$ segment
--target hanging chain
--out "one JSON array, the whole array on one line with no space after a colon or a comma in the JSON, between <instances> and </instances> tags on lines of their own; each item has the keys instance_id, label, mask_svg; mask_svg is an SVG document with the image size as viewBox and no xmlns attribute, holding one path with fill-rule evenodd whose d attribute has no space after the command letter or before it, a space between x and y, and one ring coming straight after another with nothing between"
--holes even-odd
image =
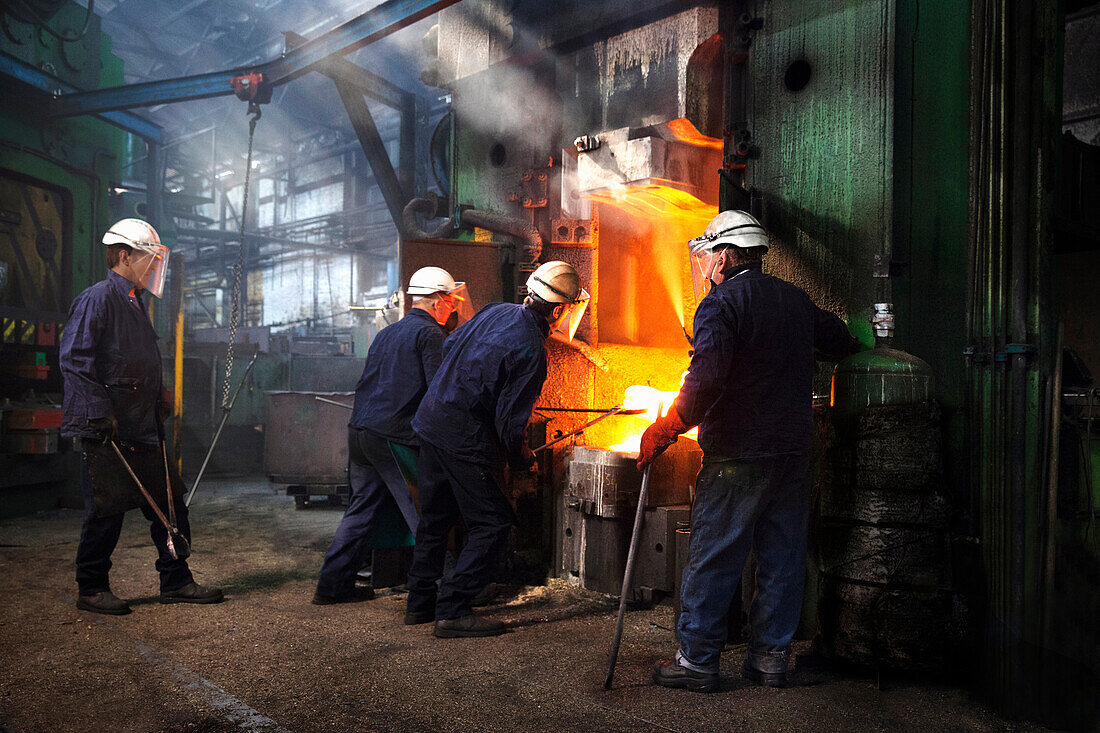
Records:
<instances>
[{"instance_id":1,"label":"hanging chain","mask_svg":"<svg viewBox=\"0 0 1100 733\"><path fill-rule=\"evenodd\" d=\"M240 245L233 272L233 280L232 301L226 361L226 368L222 388L222 410L228 410L230 399L230 382L234 359L234 349L240 312L241 287L245 241L245 232L252 166L253 142L256 125L261 115L259 106L250 104L248 112L252 115L249 121L249 131L245 178L243 188L240 223Z\"/></svg>"}]
</instances>

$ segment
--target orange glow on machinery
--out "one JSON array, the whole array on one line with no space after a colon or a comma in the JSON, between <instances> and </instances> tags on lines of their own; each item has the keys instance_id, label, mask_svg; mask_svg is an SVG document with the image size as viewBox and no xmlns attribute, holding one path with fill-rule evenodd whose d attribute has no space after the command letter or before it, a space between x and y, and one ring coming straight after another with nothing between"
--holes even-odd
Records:
<instances>
[{"instance_id":1,"label":"orange glow on machinery","mask_svg":"<svg viewBox=\"0 0 1100 733\"><path fill-rule=\"evenodd\" d=\"M592 194L588 197L600 207L601 224L605 230L602 245L616 262L617 270L612 277L617 292L605 294L612 299L623 301L619 308L623 340L627 343L644 343L643 327L653 329L655 309L670 307L682 329L688 324L694 309L690 285L690 264L687 254L687 241L701 233L717 212L717 206L708 204L691 194L669 185L651 184L623 186ZM681 333L673 337L683 343Z\"/></svg>"},{"instance_id":2,"label":"orange glow on machinery","mask_svg":"<svg viewBox=\"0 0 1100 733\"><path fill-rule=\"evenodd\" d=\"M708 136L699 131L691 121L684 117L671 120L667 124L668 130L681 142L720 150L723 149L723 141L718 138Z\"/></svg>"}]
</instances>

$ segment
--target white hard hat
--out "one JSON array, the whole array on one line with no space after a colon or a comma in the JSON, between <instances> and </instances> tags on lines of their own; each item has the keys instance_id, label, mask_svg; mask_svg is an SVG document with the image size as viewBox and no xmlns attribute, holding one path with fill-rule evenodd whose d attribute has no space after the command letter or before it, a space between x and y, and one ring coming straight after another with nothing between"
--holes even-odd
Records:
<instances>
[{"instance_id":1,"label":"white hard hat","mask_svg":"<svg viewBox=\"0 0 1100 733\"><path fill-rule=\"evenodd\" d=\"M456 282L449 272L441 268L435 267L424 267L414 272L409 281L407 293L414 296L424 296L433 294L438 292L449 293L463 286L465 282Z\"/></svg>"},{"instance_id":2,"label":"white hard hat","mask_svg":"<svg viewBox=\"0 0 1100 733\"><path fill-rule=\"evenodd\" d=\"M541 265L531 274L527 281L528 297L534 300L541 301L554 307L555 314L561 306L561 313L555 317L555 329L568 339L572 340L589 303L590 295L581 287L579 274L573 266L563 261L552 261Z\"/></svg>"},{"instance_id":3,"label":"white hard hat","mask_svg":"<svg viewBox=\"0 0 1100 733\"><path fill-rule=\"evenodd\" d=\"M133 218L127 218L117 222L108 229L101 242L106 245L127 245L143 253L135 266L137 270L126 276L158 298L162 295L167 275L169 248L161 243L159 235L154 227L144 220Z\"/></svg>"},{"instance_id":4,"label":"white hard hat","mask_svg":"<svg viewBox=\"0 0 1100 733\"><path fill-rule=\"evenodd\" d=\"M769 244L767 233L758 220L746 212L738 210L728 210L719 213L707 226L704 234L689 241L689 254L696 255L730 245L740 248L749 248L761 246L767 248Z\"/></svg>"},{"instance_id":5,"label":"white hard hat","mask_svg":"<svg viewBox=\"0 0 1100 733\"><path fill-rule=\"evenodd\" d=\"M552 261L541 265L531 274L526 283L528 291L542 301L553 304L570 304L577 303L582 297L587 298L587 294L580 285L580 276L572 265L562 261Z\"/></svg>"},{"instance_id":6,"label":"white hard hat","mask_svg":"<svg viewBox=\"0 0 1100 733\"><path fill-rule=\"evenodd\" d=\"M135 218L127 218L114 223L103 236L102 243L106 245L123 244L145 250L162 246L159 235L155 228L146 221Z\"/></svg>"}]
</instances>

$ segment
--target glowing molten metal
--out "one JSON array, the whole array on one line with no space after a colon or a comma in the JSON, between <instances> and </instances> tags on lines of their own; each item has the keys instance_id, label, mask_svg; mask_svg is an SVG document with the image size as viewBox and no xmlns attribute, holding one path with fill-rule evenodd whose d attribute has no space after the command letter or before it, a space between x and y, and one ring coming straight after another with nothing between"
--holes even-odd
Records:
<instances>
[{"instance_id":1,"label":"glowing molten metal","mask_svg":"<svg viewBox=\"0 0 1100 733\"><path fill-rule=\"evenodd\" d=\"M625 391L624 407L629 410L638 409L646 409L646 412L636 418L651 423L657 419L659 407L663 414L671 406L679 392L666 392L644 385L630 385ZM619 443L609 446L609 450L626 453L638 453L640 449L640 440L645 428L627 437ZM697 427L684 434L684 436L693 439L697 439Z\"/></svg>"}]
</instances>

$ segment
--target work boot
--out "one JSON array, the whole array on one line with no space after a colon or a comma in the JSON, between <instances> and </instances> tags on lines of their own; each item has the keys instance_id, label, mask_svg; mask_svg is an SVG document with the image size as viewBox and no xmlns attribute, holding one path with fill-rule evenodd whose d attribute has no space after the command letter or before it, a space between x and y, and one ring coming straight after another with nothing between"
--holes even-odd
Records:
<instances>
[{"instance_id":1,"label":"work boot","mask_svg":"<svg viewBox=\"0 0 1100 733\"><path fill-rule=\"evenodd\" d=\"M435 618L434 610L430 611L406 611L404 618L404 625L417 625L434 622Z\"/></svg>"},{"instance_id":2,"label":"work boot","mask_svg":"<svg viewBox=\"0 0 1100 733\"><path fill-rule=\"evenodd\" d=\"M777 688L786 687L788 683L787 670L789 662L789 651L776 651L754 652L750 651L742 667L742 676L757 684Z\"/></svg>"},{"instance_id":3,"label":"work boot","mask_svg":"<svg viewBox=\"0 0 1100 733\"><path fill-rule=\"evenodd\" d=\"M174 591L165 591L160 594L159 600L161 604L180 603L209 604L221 602L223 598L223 593L220 589L204 587L194 582L192 582Z\"/></svg>"},{"instance_id":4,"label":"work boot","mask_svg":"<svg viewBox=\"0 0 1100 733\"><path fill-rule=\"evenodd\" d=\"M79 595L76 603L77 609L108 615L125 615L131 613L131 608L126 602L120 599L109 590L90 595Z\"/></svg>"},{"instance_id":5,"label":"work boot","mask_svg":"<svg viewBox=\"0 0 1100 733\"><path fill-rule=\"evenodd\" d=\"M475 637L485 637L499 635L505 633L507 627L501 622L479 617L471 614L455 619L436 619L433 635L440 638Z\"/></svg>"},{"instance_id":6,"label":"work boot","mask_svg":"<svg viewBox=\"0 0 1100 733\"><path fill-rule=\"evenodd\" d=\"M436 598L434 594L423 593L419 594L409 592L406 602L406 612L404 618L404 625L417 625L434 622L435 616Z\"/></svg>"},{"instance_id":7,"label":"work boot","mask_svg":"<svg viewBox=\"0 0 1100 733\"><path fill-rule=\"evenodd\" d=\"M719 674L699 672L681 665L676 659L669 661L662 660L656 663L653 670L652 677L653 682L660 686L677 689L686 689L690 691L706 693L718 691L719 685Z\"/></svg>"},{"instance_id":8,"label":"work boot","mask_svg":"<svg viewBox=\"0 0 1100 733\"><path fill-rule=\"evenodd\" d=\"M349 591L335 595L328 595L317 592L314 595L311 602L315 605L329 605L343 603L352 603L372 600L375 596L373 588L367 587L356 587Z\"/></svg>"}]
</instances>

